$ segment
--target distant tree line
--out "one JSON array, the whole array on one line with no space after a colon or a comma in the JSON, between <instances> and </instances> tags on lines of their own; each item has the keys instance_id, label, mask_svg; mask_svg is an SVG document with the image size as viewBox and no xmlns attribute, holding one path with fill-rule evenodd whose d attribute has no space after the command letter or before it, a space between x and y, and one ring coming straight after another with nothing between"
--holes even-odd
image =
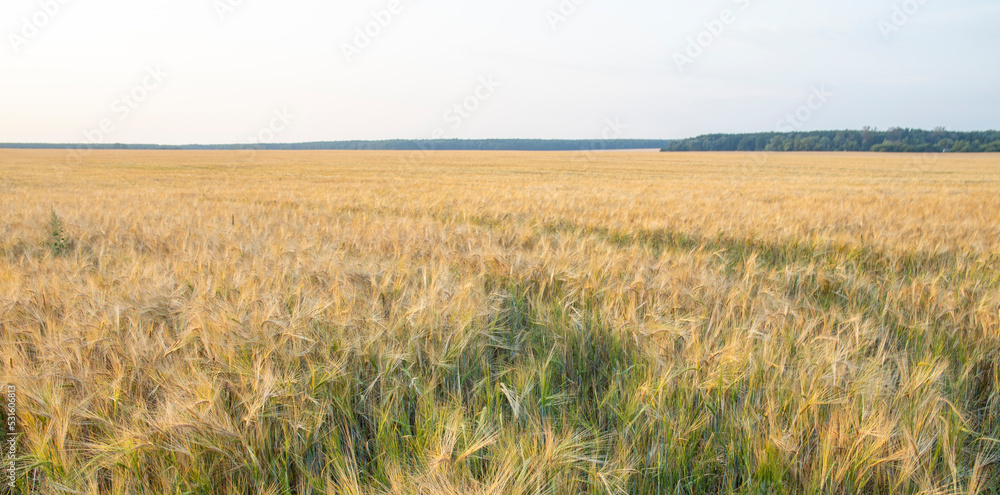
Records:
<instances>
[{"instance_id":1,"label":"distant tree line","mask_svg":"<svg viewBox=\"0 0 1000 495\"><path fill-rule=\"evenodd\" d=\"M0 143L0 149L82 149L105 150L124 149L147 150L177 150L184 148L180 146L144 144L129 144L113 143L103 144L75 143Z\"/></svg>"},{"instance_id":2,"label":"distant tree line","mask_svg":"<svg viewBox=\"0 0 1000 495\"><path fill-rule=\"evenodd\" d=\"M450 139L446 140L416 140L342 141L295 143L262 143L203 145L183 145L179 146L140 144L67 144L21 143L0 144L0 148L37 149L106 149L159 150L236 150L247 149L270 150L400 150L404 151L425 150L459 151L470 150L527 151L569 151L592 150L655 149L662 149L670 144L670 140L636 139L553 140L547 139L475 139L469 140Z\"/></svg>"},{"instance_id":3,"label":"distant tree line","mask_svg":"<svg viewBox=\"0 0 1000 495\"><path fill-rule=\"evenodd\" d=\"M773 132L746 134L713 134L673 141L662 151L768 151L773 152L796 151L855 151L888 152L1000 152L1000 131L959 132L946 130L940 127L930 131L917 129L893 128L883 131L867 127L860 130L819 131L788 133Z\"/></svg>"}]
</instances>

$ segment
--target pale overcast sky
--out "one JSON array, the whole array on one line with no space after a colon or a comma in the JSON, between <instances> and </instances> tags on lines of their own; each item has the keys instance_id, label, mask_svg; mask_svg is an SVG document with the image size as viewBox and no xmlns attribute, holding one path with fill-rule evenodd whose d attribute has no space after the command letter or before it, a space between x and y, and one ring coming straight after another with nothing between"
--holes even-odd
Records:
<instances>
[{"instance_id":1,"label":"pale overcast sky","mask_svg":"<svg viewBox=\"0 0 1000 495\"><path fill-rule=\"evenodd\" d=\"M703 133L769 131L782 124L804 130L895 126L971 130L1000 128L1000 2L993 0L630 0L355 0L7 0L0 4L0 142L39 142L234 143L257 139L284 142L360 139L453 137L596 138L604 134L624 138L681 138ZM358 36L366 28L376 36Z\"/></svg>"}]
</instances>

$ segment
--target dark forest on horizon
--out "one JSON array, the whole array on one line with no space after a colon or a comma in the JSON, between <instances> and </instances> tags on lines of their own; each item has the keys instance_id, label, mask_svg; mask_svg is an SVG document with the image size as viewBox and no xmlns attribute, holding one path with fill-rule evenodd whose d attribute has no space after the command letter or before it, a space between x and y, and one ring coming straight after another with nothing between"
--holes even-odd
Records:
<instances>
[{"instance_id":1,"label":"dark forest on horizon","mask_svg":"<svg viewBox=\"0 0 1000 495\"><path fill-rule=\"evenodd\" d=\"M1000 152L1000 131L957 132L939 128L932 130L893 128L883 131L867 127L859 130L817 131L784 133L774 132L743 134L712 134L672 141L663 151L760 151L777 152L802 151L908 152Z\"/></svg>"}]
</instances>

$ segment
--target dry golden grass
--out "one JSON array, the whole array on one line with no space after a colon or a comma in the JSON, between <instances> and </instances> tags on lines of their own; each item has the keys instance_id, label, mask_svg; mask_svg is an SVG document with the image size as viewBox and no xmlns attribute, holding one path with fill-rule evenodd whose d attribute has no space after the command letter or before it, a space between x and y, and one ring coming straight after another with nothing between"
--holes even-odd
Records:
<instances>
[{"instance_id":1,"label":"dry golden grass","mask_svg":"<svg viewBox=\"0 0 1000 495\"><path fill-rule=\"evenodd\" d=\"M65 152L0 150L0 332L4 382L18 385L19 443L18 489L35 493L855 493L1000 493L1000 158L995 155L747 154L659 154L298 152L93 152L81 166L65 166Z\"/></svg>"}]
</instances>

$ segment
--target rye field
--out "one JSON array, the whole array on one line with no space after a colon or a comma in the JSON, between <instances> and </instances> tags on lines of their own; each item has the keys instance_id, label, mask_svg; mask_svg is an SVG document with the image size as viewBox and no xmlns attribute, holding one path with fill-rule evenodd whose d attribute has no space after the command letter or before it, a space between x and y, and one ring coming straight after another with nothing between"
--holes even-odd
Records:
<instances>
[{"instance_id":1,"label":"rye field","mask_svg":"<svg viewBox=\"0 0 1000 495\"><path fill-rule=\"evenodd\" d=\"M430 152L267 152L95 151L69 166L66 151L1 151L0 160L0 383L16 385L16 432L4 431L3 446L16 445L16 484L4 491L38 494L608 494L735 493L1000 494L1000 155Z\"/></svg>"}]
</instances>

